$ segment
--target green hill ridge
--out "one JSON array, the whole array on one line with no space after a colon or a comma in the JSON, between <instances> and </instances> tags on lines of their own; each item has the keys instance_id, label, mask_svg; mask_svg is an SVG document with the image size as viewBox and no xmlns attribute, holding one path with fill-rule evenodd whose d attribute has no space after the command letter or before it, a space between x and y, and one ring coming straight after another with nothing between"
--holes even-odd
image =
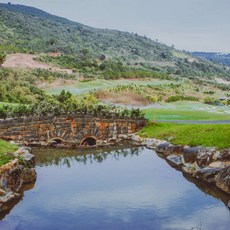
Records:
<instances>
[{"instance_id":1,"label":"green hill ridge","mask_svg":"<svg viewBox=\"0 0 230 230\"><path fill-rule=\"evenodd\" d=\"M98 29L83 25L79 23L71 21L67 19L55 16L35 8L21 5L7 4L0 3L0 52L13 52L40 53L57 52L66 57L66 60L72 60L73 56L78 61L81 55L88 54L87 58L94 61L95 64L97 60L110 59L121 62L125 65L154 71L162 72L173 76L192 77L200 77L211 78L217 76L222 77L226 79L230 79L230 74L229 69L221 65L208 61L192 57L189 53L180 51L161 43L152 40L144 36L140 36L136 34L114 30L104 29ZM90 64L90 68L93 66Z\"/></svg>"}]
</instances>

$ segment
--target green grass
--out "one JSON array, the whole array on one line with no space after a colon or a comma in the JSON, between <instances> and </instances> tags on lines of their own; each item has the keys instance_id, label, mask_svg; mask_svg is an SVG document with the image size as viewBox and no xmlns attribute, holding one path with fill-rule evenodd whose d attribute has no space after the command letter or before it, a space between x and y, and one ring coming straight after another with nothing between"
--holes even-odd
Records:
<instances>
[{"instance_id":1,"label":"green grass","mask_svg":"<svg viewBox=\"0 0 230 230\"><path fill-rule=\"evenodd\" d=\"M179 102L171 103L162 103L159 108L153 108L143 109L143 111L146 115L146 119L147 118L151 121L153 121L155 116L157 121L158 120L169 120L167 121L174 120L230 120L230 107L228 106L220 106L208 105L200 102L182 101L177 101Z\"/></svg>"},{"instance_id":2,"label":"green grass","mask_svg":"<svg viewBox=\"0 0 230 230\"><path fill-rule=\"evenodd\" d=\"M137 133L143 137L147 137L160 139L169 141L174 144L181 145L197 146L214 147L221 148L219 149L230 147L230 143L229 139L230 135L230 125L210 124L186 124L164 123L158 123L156 124L150 123L140 131Z\"/></svg>"},{"instance_id":3,"label":"green grass","mask_svg":"<svg viewBox=\"0 0 230 230\"><path fill-rule=\"evenodd\" d=\"M69 91L73 94L79 94L94 90L103 89L116 86L119 85L128 85L132 83L139 85L159 85L166 84L175 83L174 81L164 80L151 79L150 81L138 80L134 80L130 81L129 78L127 81L126 79L112 80L96 79L96 80L85 82L77 82L73 85L66 85L55 87L48 88L47 87L46 92L50 94L58 94L63 90Z\"/></svg>"},{"instance_id":4,"label":"green grass","mask_svg":"<svg viewBox=\"0 0 230 230\"><path fill-rule=\"evenodd\" d=\"M19 148L16 145L8 143L8 142L1 140L0 141L0 166L9 162L12 158L6 155L7 153L11 153L17 150Z\"/></svg>"},{"instance_id":5,"label":"green grass","mask_svg":"<svg viewBox=\"0 0 230 230\"><path fill-rule=\"evenodd\" d=\"M220 113L216 111L212 112L200 110L183 110L177 109L157 108L150 108L148 109L144 109L143 112L145 113L145 117L151 121L155 120L154 119L155 116L156 118L156 120L169 120L167 121L174 120L228 120L230 119L230 115L226 113Z\"/></svg>"}]
</instances>

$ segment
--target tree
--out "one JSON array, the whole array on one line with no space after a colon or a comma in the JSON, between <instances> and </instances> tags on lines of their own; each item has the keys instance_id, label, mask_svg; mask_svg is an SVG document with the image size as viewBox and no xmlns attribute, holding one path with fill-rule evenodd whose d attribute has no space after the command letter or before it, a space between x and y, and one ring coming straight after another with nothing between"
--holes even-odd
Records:
<instances>
[{"instance_id":1,"label":"tree","mask_svg":"<svg viewBox=\"0 0 230 230\"><path fill-rule=\"evenodd\" d=\"M6 58L6 54L1 52L0 53L0 68L4 62Z\"/></svg>"}]
</instances>

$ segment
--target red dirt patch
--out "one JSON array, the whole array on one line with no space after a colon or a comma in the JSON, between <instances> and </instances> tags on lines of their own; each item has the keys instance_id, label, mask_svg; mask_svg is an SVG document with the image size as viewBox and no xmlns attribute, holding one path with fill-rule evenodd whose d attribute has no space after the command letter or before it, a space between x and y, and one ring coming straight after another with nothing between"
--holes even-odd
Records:
<instances>
[{"instance_id":1,"label":"red dirt patch","mask_svg":"<svg viewBox=\"0 0 230 230\"><path fill-rule=\"evenodd\" d=\"M6 60L3 64L2 66L4 67L11 68L23 68L21 69L27 68L32 69L36 69L40 68L41 69L46 69L55 72L60 72L64 73L71 74L73 73L71 69L62 69L56 66L44 63L42 63L34 60L32 59L38 56L36 55L18 53L16 54L11 54L7 55Z\"/></svg>"}]
</instances>

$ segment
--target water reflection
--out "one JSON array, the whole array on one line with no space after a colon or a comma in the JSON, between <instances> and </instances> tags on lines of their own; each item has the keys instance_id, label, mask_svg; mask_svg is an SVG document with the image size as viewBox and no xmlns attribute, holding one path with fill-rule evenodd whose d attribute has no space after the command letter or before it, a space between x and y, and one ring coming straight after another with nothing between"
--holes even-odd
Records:
<instances>
[{"instance_id":1,"label":"water reflection","mask_svg":"<svg viewBox=\"0 0 230 230\"><path fill-rule=\"evenodd\" d=\"M145 147L135 147L132 145L128 144L124 145L110 147L98 148L81 148L73 150L74 149L68 149L36 148L32 151L36 156L36 166L46 166L51 165L62 166L66 165L69 169L69 167L76 162L86 164L101 163L107 159L107 157L114 158L112 159L118 160L122 157L132 156L136 155L137 157L144 148Z\"/></svg>"},{"instance_id":2,"label":"water reflection","mask_svg":"<svg viewBox=\"0 0 230 230\"><path fill-rule=\"evenodd\" d=\"M37 160L37 180L34 188L26 193L24 197L0 223L0 229L34 230L49 229L67 230L84 229L98 229L102 230L113 229L154 229L158 230L165 229L206 229L211 230L228 229L230 222L229 211L219 200L226 204L229 199L229 196L198 181L192 181L190 177L185 180L181 173L172 168L162 159L157 156L155 152L141 147L120 146L110 149L76 150L34 149Z\"/></svg>"},{"instance_id":3,"label":"water reflection","mask_svg":"<svg viewBox=\"0 0 230 230\"><path fill-rule=\"evenodd\" d=\"M1 206L0 216L0 220L3 220L4 219L6 215L8 215L13 208L21 201L23 200L23 196L24 192L25 192L34 188L35 182L32 182L34 183L24 185L20 190L19 192L19 196L20 197L16 198L10 202L9 202L5 204L3 204L2 208Z\"/></svg>"},{"instance_id":4,"label":"water reflection","mask_svg":"<svg viewBox=\"0 0 230 230\"><path fill-rule=\"evenodd\" d=\"M200 190L206 194L210 195L215 198L220 199L226 206L229 210L230 211L229 203L230 201L230 195L221 190L213 184L208 183L201 180L196 179L185 174L182 175L189 181L196 185Z\"/></svg>"}]
</instances>

